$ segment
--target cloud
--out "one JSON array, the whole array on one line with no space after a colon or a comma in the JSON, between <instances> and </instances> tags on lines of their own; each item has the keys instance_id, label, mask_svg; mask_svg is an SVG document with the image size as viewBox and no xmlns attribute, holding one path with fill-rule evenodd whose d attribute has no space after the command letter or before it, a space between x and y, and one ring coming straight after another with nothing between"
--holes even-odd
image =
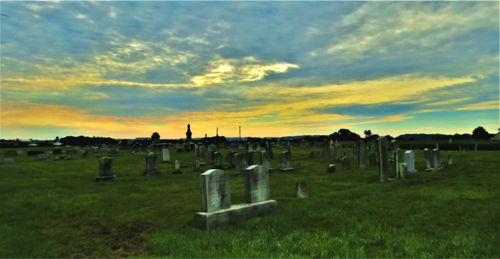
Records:
<instances>
[{"instance_id":1,"label":"cloud","mask_svg":"<svg viewBox=\"0 0 500 259\"><path fill-rule=\"evenodd\" d=\"M457 108L457 110L498 110L500 109L499 102L498 100L494 100L490 101L487 101L471 104L460 107Z\"/></svg>"},{"instance_id":2,"label":"cloud","mask_svg":"<svg viewBox=\"0 0 500 259\"><path fill-rule=\"evenodd\" d=\"M268 75L272 73L284 73L291 68L299 68L299 65L281 62L275 63L271 63L263 61L254 57L249 56L239 59L220 59L210 62L209 71L202 75L192 77L190 80L196 85L201 86L205 85L229 83L234 82L251 82L261 80Z\"/></svg>"},{"instance_id":3,"label":"cloud","mask_svg":"<svg viewBox=\"0 0 500 259\"><path fill-rule=\"evenodd\" d=\"M337 39L327 48L326 52L341 58L355 59L382 54L388 54L396 48L403 48L407 51L433 51L437 48L441 49L457 43L454 39L480 29L498 29L498 3L491 2L487 3L438 3L434 4L426 3L379 3L367 3L343 18L342 22L335 25L339 30L346 29L352 31L344 37Z\"/></svg>"}]
</instances>

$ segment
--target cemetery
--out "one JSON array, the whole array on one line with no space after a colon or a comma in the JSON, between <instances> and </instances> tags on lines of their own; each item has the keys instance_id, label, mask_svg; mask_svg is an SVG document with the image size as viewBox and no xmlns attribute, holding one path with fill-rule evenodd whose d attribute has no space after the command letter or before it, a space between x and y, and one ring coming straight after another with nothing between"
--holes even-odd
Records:
<instances>
[{"instance_id":1,"label":"cemetery","mask_svg":"<svg viewBox=\"0 0 500 259\"><path fill-rule=\"evenodd\" d=\"M133 256L218 257L487 257L498 255L499 237L498 215L500 151L490 150L440 150L444 143L419 143L408 141L391 141L381 138L373 141L309 142L305 141L252 143L172 144L142 148L117 148L112 145L94 147L34 147L2 149L1 155L7 163L0 165L2 212L0 252L2 256L45 257L100 257ZM54 161L62 154L71 154L71 160ZM401 149L416 144L426 147L422 149ZM276 155L272 159L266 150L271 149ZM467 146L465 142L456 141L456 145ZM480 149L491 143L478 143ZM372 156L376 158L375 164L369 161Z\"/></svg>"}]
</instances>

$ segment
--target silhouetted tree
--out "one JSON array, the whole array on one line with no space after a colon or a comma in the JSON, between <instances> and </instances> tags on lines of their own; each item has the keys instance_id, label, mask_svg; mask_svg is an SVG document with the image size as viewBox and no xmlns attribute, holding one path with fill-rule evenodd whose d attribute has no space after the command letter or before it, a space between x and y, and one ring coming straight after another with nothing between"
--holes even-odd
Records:
<instances>
[{"instance_id":1,"label":"silhouetted tree","mask_svg":"<svg viewBox=\"0 0 500 259\"><path fill-rule=\"evenodd\" d=\"M473 130L473 134L472 135L474 139L488 139L490 138L490 134L482 127L480 126Z\"/></svg>"},{"instance_id":2,"label":"silhouetted tree","mask_svg":"<svg viewBox=\"0 0 500 259\"><path fill-rule=\"evenodd\" d=\"M364 130L365 137L368 138L371 134L372 136L372 134L371 130Z\"/></svg>"},{"instance_id":3,"label":"silhouetted tree","mask_svg":"<svg viewBox=\"0 0 500 259\"><path fill-rule=\"evenodd\" d=\"M339 131L331 134L330 137L330 138L335 139L339 141L348 141L359 140L360 138L361 137L357 134L347 129L340 129Z\"/></svg>"},{"instance_id":4,"label":"silhouetted tree","mask_svg":"<svg viewBox=\"0 0 500 259\"><path fill-rule=\"evenodd\" d=\"M156 132L154 132L151 137L152 141L155 142L159 141L160 139L160 135Z\"/></svg>"}]
</instances>

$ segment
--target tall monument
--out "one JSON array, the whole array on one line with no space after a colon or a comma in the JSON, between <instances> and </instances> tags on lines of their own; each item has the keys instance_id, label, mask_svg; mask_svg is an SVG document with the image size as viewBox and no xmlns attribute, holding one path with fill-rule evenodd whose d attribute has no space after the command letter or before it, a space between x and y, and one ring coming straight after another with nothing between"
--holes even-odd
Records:
<instances>
[{"instance_id":1,"label":"tall monument","mask_svg":"<svg viewBox=\"0 0 500 259\"><path fill-rule=\"evenodd\" d=\"M190 128L190 124L188 124L187 127L186 137L186 141L191 141L192 132L191 132Z\"/></svg>"}]
</instances>

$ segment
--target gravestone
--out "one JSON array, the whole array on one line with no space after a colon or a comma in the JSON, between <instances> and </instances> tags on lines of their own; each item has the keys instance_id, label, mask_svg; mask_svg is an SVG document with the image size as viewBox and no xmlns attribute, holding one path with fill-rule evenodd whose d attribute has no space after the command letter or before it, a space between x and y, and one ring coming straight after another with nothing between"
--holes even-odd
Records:
<instances>
[{"instance_id":1,"label":"gravestone","mask_svg":"<svg viewBox=\"0 0 500 259\"><path fill-rule=\"evenodd\" d=\"M254 203L269 200L270 196L270 193L268 179L268 169L260 165L251 165L245 169L245 199L247 203Z\"/></svg>"},{"instance_id":2,"label":"gravestone","mask_svg":"<svg viewBox=\"0 0 500 259\"><path fill-rule=\"evenodd\" d=\"M202 170L200 163L199 159L198 161L197 159L195 162L195 168L192 170L195 172L201 172Z\"/></svg>"},{"instance_id":3,"label":"gravestone","mask_svg":"<svg viewBox=\"0 0 500 259\"><path fill-rule=\"evenodd\" d=\"M368 156L369 164L370 167L376 167L378 165L377 156L377 151L376 148L373 152L372 150Z\"/></svg>"},{"instance_id":4,"label":"gravestone","mask_svg":"<svg viewBox=\"0 0 500 259\"><path fill-rule=\"evenodd\" d=\"M334 143L335 149L335 160L338 161L343 157L344 153L342 145L336 141L335 140L335 145Z\"/></svg>"},{"instance_id":5,"label":"gravestone","mask_svg":"<svg viewBox=\"0 0 500 259\"><path fill-rule=\"evenodd\" d=\"M247 164L249 165L253 165L254 163L254 156L255 152L253 151L249 152L246 155Z\"/></svg>"},{"instance_id":6,"label":"gravestone","mask_svg":"<svg viewBox=\"0 0 500 259\"><path fill-rule=\"evenodd\" d=\"M407 150L406 152L405 150L404 161L408 173L409 175L413 175L417 173L417 171L415 168L415 156L413 151L411 150Z\"/></svg>"},{"instance_id":7,"label":"gravestone","mask_svg":"<svg viewBox=\"0 0 500 259\"><path fill-rule=\"evenodd\" d=\"M266 152L268 151L261 151L260 154L260 164L264 167L270 171L272 170L268 153Z\"/></svg>"},{"instance_id":8,"label":"gravestone","mask_svg":"<svg viewBox=\"0 0 500 259\"><path fill-rule=\"evenodd\" d=\"M229 168L236 168L236 163L235 158L234 156L235 152L228 152L227 155L227 159L229 166Z\"/></svg>"},{"instance_id":9,"label":"gravestone","mask_svg":"<svg viewBox=\"0 0 500 259\"><path fill-rule=\"evenodd\" d=\"M297 198L307 198L308 196L307 188L306 183L307 182L297 182L296 184L296 188Z\"/></svg>"},{"instance_id":10,"label":"gravestone","mask_svg":"<svg viewBox=\"0 0 500 259\"><path fill-rule=\"evenodd\" d=\"M284 151L281 155L281 161L282 167L280 170L285 172L290 171L294 170L293 169L291 166L291 156L290 152L286 151Z\"/></svg>"},{"instance_id":11,"label":"gravestone","mask_svg":"<svg viewBox=\"0 0 500 259\"><path fill-rule=\"evenodd\" d=\"M349 157L347 155L343 156L340 160L340 161L342 165L343 170L347 170L346 171L351 169L351 165Z\"/></svg>"},{"instance_id":12,"label":"gravestone","mask_svg":"<svg viewBox=\"0 0 500 259\"><path fill-rule=\"evenodd\" d=\"M171 162L170 159L169 149L167 148L162 148L162 163L167 163Z\"/></svg>"},{"instance_id":13,"label":"gravestone","mask_svg":"<svg viewBox=\"0 0 500 259\"><path fill-rule=\"evenodd\" d=\"M326 173L334 173L336 168L335 164L329 164L327 168Z\"/></svg>"},{"instance_id":14,"label":"gravestone","mask_svg":"<svg viewBox=\"0 0 500 259\"><path fill-rule=\"evenodd\" d=\"M10 150L6 152L5 152L4 156L7 157L16 157L18 156L18 152L15 150Z\"/></svg>"},{"instance_id":15,"label":"gravestone","mask_svg":"<svg viewBox=\"0 0 500 259\"><path fill-rule=\"evenodd\" d=\"M210 230L222 225L224 225L271 211L277 207L276 200L269 200L269 193L268 174L266 169L259 165L254 165L247 168L243 174L245 177L245 195L246 203L231 205L229 178L227 174L222 170L218 169L210 169L201 175L201 183L202 211L195 214L195 221L197 226L203 230Z\"/></svg>"},{"instance_id":16,"label":"gravestone","mask_svg":"<svg viewBox=\"0 0 500 259\"><path fill-rule=\"evenodd\" d=\"M213 155L213 163L214 169L223 169L222 166L222 155L220 153L216 152L214 152Z\"/></svg>"},{"instance_id":17,"label":"gravestone","mask_svg":"<svg viewBox=\"0 0 500 259\"><path fill-rule=\"evenodd\" d=\"M366 168L366 146L364 140L359 140L358 157L358 167L362 169Z\"/></svg>"},{"instance_id":18,"label":"gravestone","mask_svg":"<svg viewBox=\"0 0 500 259\"><path fill-rule=\"evenodd\" d=\"M268 154L270 159L273 159L274 158L272 148L272 143L270 141L266 141L266 150Z\"/></svg>"},{"instance_id":19,"label":"gravestone","mask_svg":"<svg viewBox=\"0 0 500 259\"><path fill-rule=\"evenodd\" d=\"M42 154L38 154L38 156L37 156L39 160L45 160L49 158L49 155L46 153L40 153Z\"/></svg>"},{"instance_id":20,"label":"gravestone","mask_svg":"<svg viewBox=\"0 0 500 259\"><path fill-rule=\"evenodd\" d=\"M404 179L408 177L409 175L408 169L407 168L407 164L403 162L404 163L398 163L398 167L399 167L397 172L398 174L398 178L400 179Z\"/></svg>"},{"instance_id":21,"label":"gravestone","mask_svg":"<svg viewBox=\"0 0 500 259\"><path fill-rule=\"evenodd\" d=\"M449 166L451 166L453 163L452 155L450 154L448 155L447 164Z\"/></svg>"},{"instance_id":22,"label":"gravestone","mask_svg":"<svg viewBox=\"0 0 500 259\"><path fill-rule=\"evenodd\" d=\"M44 153L44 151L38 150L28 150L27 153L28 156L36 156L40 154Z\"/></svg>"},{"instance_id":23,"label":"gravestone","mask_svg":"<svg viewBox=\"0 0 500 259\"><path fill-rule=\"evenodd\" d=\"M382 182L386 182L388 178L388 158L387 143L386 138L382 137L383 138L379 138L378 148L379 158L379 169L378 167L379 175L379 181Z\"/></svg>"},{"instance_id":24,"label":"gravestone","mask_svg":"<svg viewBox=\"0 0 500 259\"><path fill-rule=\"evenodd\" d=\"M150 152L145 158L146 164L146 168L144 172L143 171L143 175L148 176L152 176L161 174L160 173L160 172L157 168L157 155L152 152Z\"/></svg>"},{"instance_id":25,"label":"gravestone","mask_svg":"<svg viewBox=\"0 0 500 259\"><path fill-rule=\"evenodd\" d=\"M432 152L430 149L426 148L424 148L424 154L426 165L426 170L430 170L435 167L434 166L433 164L434 164Z\"/></svg>"},{"instance_id":26,"label":"gravestone","mask_svg":"<svg viewBox=\"0 0 500 259\"><path fill-rule=\"evenodd\" d=\"M231 205L229 181L228 176L223 170L217 169L210 169L201 175L201 184L202 206L202 212L213 212L215 211L229 208Z\"/></svg>"},{"instance_id":27,"label":"gravestone","mask_svg":"<svg viewBox=\"0 0 500 259\"><path fill-rule=\"evenodd\" d=\"M249 166L248 165L246 159L246 158L243 153L236 153L235 152L234 157L236 164L236 171L235 175L238 175L243 173L245 168Z\"/></svg>"},{"instance_id":28,"label":"gravestone","mask_svg":"<svg viewBox=\"0 0 500 259\"><path fill-rule=\"evenodd\" d=\"M438 149L434 149L433 152L434 168L436 170L438 170L442 168L440 156L440 150Z\"/></svg>"},{"instance_id":29,"label":"gravestone","mask_svg":"<svg viewBox=\"0 0 500 259\"><path fill-rule=\"evenodd\" d=\"M112 162L113 158L109 157L101 157L99 160L99 174L97 178L96 176L96 182L112 180L116 178L112 170Z\"/></svg>"},{"instance_id":30,"label":"gravestone","mask_svg":"<svg viewBox=\"0 0 500 259\"><path fill-rule=\"evenodd\" d=\"M15 162L14 158L12 157L8 157L4 158L1 162L1 164L10 164Z\"/></svg>"},{"instance_id":31,"label":"gravestone","mask_svg":"<svg viewBox=\"0 0 500 259\"><path fill-rule=\"evenodd\" d=\"M179 160L175 160L174 167L174 172L173 170L172 174L180 174L182 173L181 168L181 164Z\"/></svg>"},{"instance_id":32,"label":"gravestone","mask_svg":"<svg viewBox=\"0 0 500 259\"><path fill-rule=\"evenodd\" d=\"M413 175L417 173L417 171L415 168L415 155L412 150L406 150L405 153L404 161L406 168L407 173L408 171L408 175Z\"/></svg>"},{"instance_id":33,"label":"gravestone","mask_svg":"<svg viewBox=\"0 0 500 259\"><path fill-rule=\"evenodd\" d=\"M311 151L309 155L309 159L313 159L315 154L315 151Z\"/></svg>"},{"instance_id":34,"label":"gravestone","mask_svg":"<svg viewBox=\"0 0 500 259\"><path fill-rule=\"evenodd\" d=\"M330 161L330 146L328 140L325 139L323 142L323 159L325 163L329 163Z\"/></svg>"}]
</instances>

